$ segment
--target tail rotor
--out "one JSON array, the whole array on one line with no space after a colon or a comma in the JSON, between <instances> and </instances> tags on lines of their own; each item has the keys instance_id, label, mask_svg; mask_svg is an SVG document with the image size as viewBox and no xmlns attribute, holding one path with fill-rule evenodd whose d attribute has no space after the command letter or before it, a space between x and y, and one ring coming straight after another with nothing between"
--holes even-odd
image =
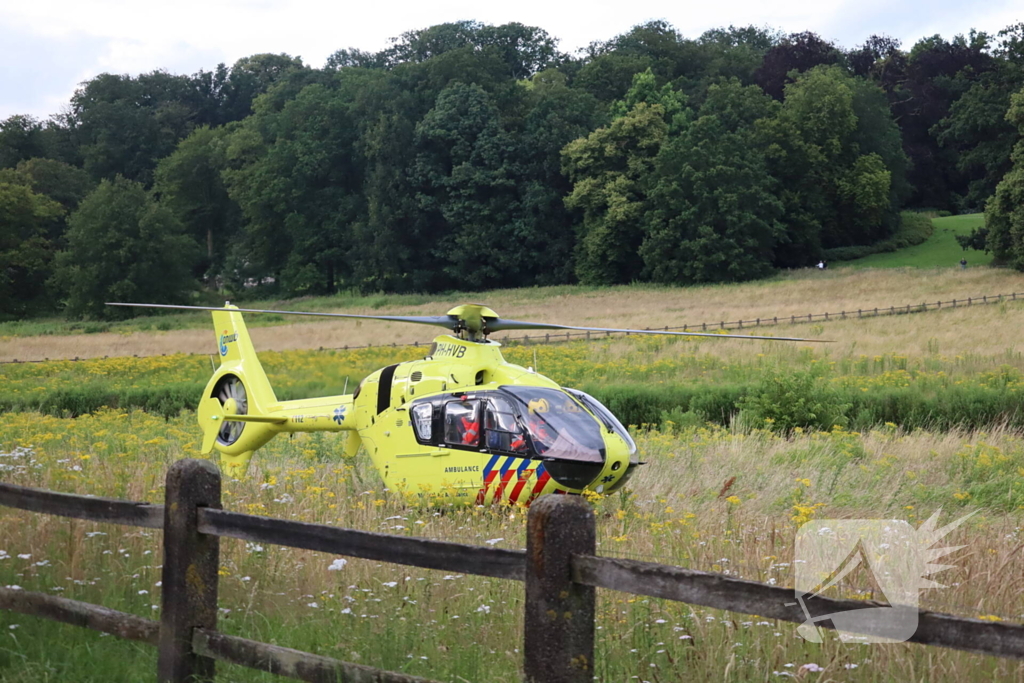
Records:
<instances>
[{"instance_id":1,"label":"tail rotor","mask_svg":"<svg viewBox=\"0 0 1024 683\"><path fill-rule=\"evenodd\" d=\"M236 375L228 374L219 379L212 393L219 401L225 413L235 415L248 415L248 398L245 386L241 379ZM245 423L237 421L224 421L220 428L217 438L217 443L223 446L231 446L239 440L245 427Z\"/></svg>"}]
</instances>

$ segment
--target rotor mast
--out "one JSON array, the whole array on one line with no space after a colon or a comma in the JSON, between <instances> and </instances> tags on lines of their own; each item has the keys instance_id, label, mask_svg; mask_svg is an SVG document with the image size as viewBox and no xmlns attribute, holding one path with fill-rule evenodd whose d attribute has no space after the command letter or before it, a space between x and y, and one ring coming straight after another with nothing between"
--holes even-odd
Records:
<instances>
[{"instance_id":1,"label":"rotor mast","mask_svg":"<svg viewBox=\"0 0 1024 683\"><path fill-rule=\"evenodd\" d=\"M452 331L461 339L476 342L484 342L489 332L487 323L498 319L498 315L491 308L478 304L463 304L448 311L447 315L456 320Z\"/></svg>"}]
</instances>

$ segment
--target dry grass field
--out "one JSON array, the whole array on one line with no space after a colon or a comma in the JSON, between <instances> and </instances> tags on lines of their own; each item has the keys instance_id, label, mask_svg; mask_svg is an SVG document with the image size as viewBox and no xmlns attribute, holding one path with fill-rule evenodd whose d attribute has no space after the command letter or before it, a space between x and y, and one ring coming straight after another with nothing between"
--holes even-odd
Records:
<instances>
[{"instance_id":1,"label":"dry grass field","mask_svg":"<svg viewBox=\"0 0 1024 683\"><path fill-rule=\"evenodd\" d=\"M484 301L503 317L596 327L661 327L787 316L904 305L1024 291L1024 277L1016 271L990 268L958 269L867 269L842 268L828 271L797 271L773 280L745 284L686 288L616 287L565 294L566 288L557 288L557 295L546 289L505 290L488 293ZM848 329L859 328L856 353L916 351L934 337L944 353L959 353L963 350L989 354L1016 346L1016 338L1006 312L995 308L935 315L935 327L922 336L917 322L907 325L884 318L874 322L830 323L814 333L809 325L771 327L766 334L805 336L815 334L851 343ZM165 331L0 337L0 361L184 353L208 353L214 348L209 327ZM257 350L281 350L430 342L436 331L432 328L397 323L324 320L262 327L252 334ZM335 310L344 313L412 315L439 314L466 300L454 295L414 306L356 306Z\"/></svg>"}]
</instances>

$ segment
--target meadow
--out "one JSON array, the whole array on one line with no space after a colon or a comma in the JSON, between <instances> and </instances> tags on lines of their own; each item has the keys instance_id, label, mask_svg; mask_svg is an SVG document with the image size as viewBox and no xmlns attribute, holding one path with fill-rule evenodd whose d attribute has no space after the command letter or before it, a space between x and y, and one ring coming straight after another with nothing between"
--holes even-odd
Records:
<instances>
[{"instance_id":1,"label":"meadow","mask_svg":"<svg viewBox=\"0 0 1024 683\"><path fill-rule=\"evenodd\" d=\"M839 430L781 436L770 431L666 426L636 433L647 463L626 492L595 501L601 554L659 561L783 585L790 584L795 527L811 518L883 516L917 522L944 507L943 522L975 508L982 510L948 541L968 546L947 559L952 568L934 577L948 587L923 592L922 607L989 619L1019 620L1024 609L1015 568L1020 539L1018 494L1024 490L1024 439L1012 432L906 433L892 426L861 434ZM225 539L222 548L221 628L227 632L448 681L513 681L519 678L521 584L340 558ZM761 680L788 673L806 680L1004 680L1024 676L1015 662L911 645L849 645L831 638L819 646L803 641L790 624L602 591L599 595L597 679L610 681L708 679ZM330 439L301 435L272 442L261 452L249 479L225 483L225 507L254 514L511 548L524 546L524 511L518 508L451 510L411 509L379 486L363 460L343 461ZM74 420L11 412L0 417L6 482L158 502L166 467L177 458L196 455L197 440L191 416L166 420L141 412L104 411ZM0 583L99 603L149 617L158 615L153 596L159 580L159 532L92 524L3 510ZM154 652L110 637L1 612L0 677L5 681L141 681L151 676ZM273 680L260 674L222 666L221 681ZM846 597L873 597L852 579Z\"/></svg>"},{"instance_id":2,"label":"meadow","mask_svg":"<svg viewBox=\"0 0 1024 683\"><path fill-rule=\"evenodd\" d=\"M945 543L963 548L941 560L952 567L930 577L946 587L922 591L921 607L984 619L1020 621L1024 614L1019 568L1024 504L1024 432L1019 413L1024 367L1017 340L1024 318L1024 301L891 317L763 328L757 332L836 340L828 345L717 339L634 338L505 347L507 359L598 395L631 424L645 463L624 492L594 499L600 554L657 561L781 585L793 584L793 543L797 526L812 519L882 517L919 523L941 509L941 523L975 512ZM520 675L521 584L223 540L220 629L230 633L443 681L517 681ZM70 492L162 502L165 469L180 457L202 457L192 404L211 372L208 355L179 355L0 365L0 480ZM830 635L823 644L807 643L791 624L599 590L596 679L603 681L754 680L862 681L1024 680L1024 666L1016 662L921 646L844 644ZM247 480L225 482L225 508L256 514L507 548L524 548L525 510L514 507L444 510L411 508L381 485L364 457L343 458L341 436L302 434L274 439L256 455ZM828 270L755 285L677 290L619 288L559 295L543 301L511 293L499 312L522 319L539 319L554 306L564 322L630 319L616 324L681 324L701 315L751 317L770 308L834 310L1020 290L1019 274L982 268L891 271ZM90 601L155 619L160 533L0 510L0 583ZM155 651L91 632L0 611L0 681L148 681L155 662ZM306 344L309 326L260 327L253 335L272 383L282 399L341 392L374 368L423 355L423 348L379 346L349 351L267 348L270 333ZM843 597L875 598L870 578L854 572L841 587ZM220 681L271 681L269 676L223 665ZM4 343L40 343L48 337L13 337ZM388 311L435 312L425 303ZM158 340L174 331L126 337Z\"/></svg>"},{"instance_id":3,"label":"meadow","mask_svg":"<svg viewBox=\"0 0 1024 683\"><path fill-rule=\"evenodd\" d=\"M949 216L932 219L934 234L924 243L894 252L871 255L851 262L851 266L865 268L889 268L900 267L931 268L956 266L963 257L968 261L969 267L986 266L992 264L993 254L976 251L966 251L956 242L956 236L969 234L972 230L984 226L984 213L953 216Z\"/></svg>"},{"instance_id":4,"label":"meadow","mask_svg":"<svg viewBox=\"0 0 1024 683\"><path fill-rule=\"evenodd\" d=\"M293 300L245 302L245 306L380 315L439 315L460 303L481 301L506 318L598 327L678 327L708 323L867 309L977 297L1024 290L1020 274L1012 270L989 268L958 269L959 256L946 267L918 268L874 268L834 267L823 272L807 269L784 272L769 280L748 283L681 288L632 285L603 288L571 286L500 290L484 293L454 293L430 296L343 296ZM55 321L34 321L0 324L0 361L158 355L179 353L208 354L216 349L206 312L144 317L121 324ZM375 321L329 320L312 322L276 315L247 315L257 351L271 351L428 343L438 331L427 326ZM901 341L915 346L936 334L914 328ZM785 330L802 336L806 326ZM997 342L1010 339L1008 334L998 333ZM950 336L948 329L937 336ZM895 352L907 350L896 345Z\"/></svg>"}]
</instances>

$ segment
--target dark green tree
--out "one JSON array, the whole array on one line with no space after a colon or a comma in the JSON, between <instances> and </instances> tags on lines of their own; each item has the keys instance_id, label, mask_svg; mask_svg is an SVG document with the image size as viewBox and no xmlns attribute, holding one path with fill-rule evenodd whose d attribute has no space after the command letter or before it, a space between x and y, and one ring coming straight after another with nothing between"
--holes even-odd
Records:
<instances>
[{"instance_id":1,"label":"dark green tree","mask_svg":"<svg viewBox=\"0 0 1024 683\"><path fill-rule=\"evenodd\" d=\"M761 65L753 76L755 80L767 94L778 100L783 99L785 86L793 80L791 74L804 72L820 65L828 65L841 63L843 56L839 49L832 43L824 40L812 32L788 34L765 52Z\"/></svg>"},{"instance_id":2,"label":"dark green tree","mask_svg":"<svg viewBox=\"0 0 1024 683\"><path fill-rule=\"evenodd\" d=\"M171 209L193 239L201 246L204 257L197 263L199 274L214 276L220 274L231 240L237 237L241 227L241 212L237 203L230 198L222 178L222 172L228 167L227 149L230 132L227 127L216 128L200 127L181 142L173 153L160 161L155 171L154 191L163 205Z\"/></svg>"},{"instance_id":3,"label":"dark green tree","mask_svg":"<svg viewBox=\"0 0 1024 683\"><path fill-rule=\"evenodd\" d=\"M53 253L51 243L47 236L47 227L64 213L60 204L42 195L33 192L27 178L10 170L2 170L0 174L0 316L23 315L33 308L50 308L49 302L44 301L46 279L50 276Z\"/></svg>"},{"instance_id":4,"label":"dark green tree","mask_svg":"<svg viewBox=\"0 0 1024 683\"><path fill-rule=\"evenodd\" d=\"M1013 166L998 185L995 193L987 202L985 212L987 235L986 248L993 252L996 259L1020 270L1024 270L1024 139L1017 142L1012 155ZM1024 88L1012 95L1006 118L1024 136Z\"/></svg>"},{"instance_id":5,"label":"dark green tree","mask_svg":"<svg viewBox=\"0 0 1024 683\"><path fill-rule=\"evenodd\" d=\"M230 69L220 89L220 97L222 102L219 120L223 123L241 120L251 114L254 101L259 96L267 92L277 84L297 75L311 70L303 64L301 58L283 54L262 53L239 59ZM297 88L292 96L298 92Z\"/></svg>"},{"instance_id":6,"label":"dark green tree","mask_svg":"<svg viewBox=\"0 0 1024 683\"><path fill-rule=\"evenodd\" d=\"M42 124L31 116L15 115L0 122L0 169L15 167L20 161L45 155L45 143Z\"/></svg>"},{"instance_id":7,"label":"dark green tree","mask_svg":"<svg viewBox=\"0 0 1024 683\"><path fill-rule=\"evenodd\" d=\"M86 170L96 179L110 178L118 174L148 185L152 180L152 172L158 160L170 154L179 142L191 132L199 105L190 78L157 71L136 77L102 74L84 84L72 98L68 126L73 129Z\"/></svg>"},{"instance_id":8,"label":"dark green tree","mask_svg":"<svg viewBox=\"0 0 1024 683\"><path fill-rule=\"evenodd\" d=\"M769 175L763 153L758 147L755 129L756 122L772 114L774 102L756 86L742 87L737 80L712 86L696 120L686 125L679 135L672 137L660 151L649 196L649 210L644 218L646 236L640 248L647 279L665 283L731 282L762 277L773 271L774 249L786 231L780 221L785 207L777 197L776 180Z\"/></svg>"},{"instance_id":9,"label":"dark green tree","mask_svg":"<svg viewBox=\"0 0 1024 683\"><path fill-rule=\"evenodd\" d=\"M470 289L489 288L511 281L519 282L518 273L529 268L529 253L524 253L522 227L516 219L521 210L518 196L513 139L502 127L498 110L482 87L455 82L439 94L435 107L416 126L416 146L419 151L415 176L419 182L418 201L428 221L434 242L430 253L453 286Z\"/></svg>"},{"instance_id":10,"label":"dark green tree","mask_svg":"<svg viewBox=\"0 0 1024 683\"><path fill-rule=\"evenodd\" d=\"M33 191L46 196L60 203L68 214L76 210L80 202L97 186L84 170L54 159L32 158L19 163L15 170L29 179Z\"/></svg>"},{"instance_id":11,"label":"dark green tree","mask_svg":"<svg viewBox=\"0 0 1024 683\"><path fill-rule=\"evenodd\" d=\"M904 148L910 162L908 179L914 191L907 201L912 206L956 210L959 197L966 197L968 181L958 169L958 156L951 136L947 146L940 144L938 137L942 132L941 121L949 117L953 103L967 91L980 75L992 70L994 63L987 34L972 32L967 36L959 35L948 41L937 35L918 41L909 52L904 73L897 78L898 84L889 92L893 117L899 122Z\"/></svg>"},{"instance_id":12,"label":"dark green tree","mask_svg":"<svg viewBox=\"0 0 1024 683\"><path fill-rule=\"evenodd\" d=\"M124 310L103 306L106 301L139 301L155 303L186 303L195 287L192 269L198 250L192 239L184 234L183 226L167 208L156 203L141 184L117 176L113 181L103 180L97 189L82 201L78 209L70 218L66 250L59 252L55 264L54 285L65 297L67 314L74 317L111 318L125 315Z\"/></svg>"},{"instance_id":13,"label":"dark green tree","mask_svg":"<svg viewBox=\"0 0 1024 683\"><path fill-rule=\"evenodd\" d=\"M583 214L579 225L576 260L576 273L580 281L587 284L606 284L627 283L639 278L644 265L638 251L643 239L643 220L648 208L647 195L656 158L672 131L686 122L685 96L674 90L654 87L654 74L649 70L643 74L638 74L624 101L632 103L625 114L587 136L571 142L563 151L563 170L574 185L566 200L566 206ZM626 111L624 102L612 106L613 111Z\"/></svg>"},{"instance_id":14,"label":"dark green tree","mask_svg":"<svg viewBox=\"0 0 1024 683\"><path fill-rule=\"evenodd\" d=\"M344 72L337 74L335 88L316 84L306 87L279 111L259 108L232 137L228 150L229 156L244 162L223 172L230 198L239 204L246 220L247 238L255 258L267 274L273 274L290 294L331 293L348 282L348 255L352 241L348 228L362 215L361 168L353 151L359 128L351 113L351 98L344 85L355 85L372 73Z\"/></svg>"},{"instance_id":15,"label":"dark green tree","mask_svg":"<svg viewBox=\"0 0 1024 683\"><path fill-rule=\"evenodd\" d=\"M1010 105L1010 96L1024 85L1024 23L1000 31L990 70L980 73L962 72L956 77L960 81L970 81L969 88L950 105L949 114L935 125L931 131L942 148L956 152L956 169L967 186L954 199L955 207L962 211L978 211L994 192L996 186L1011 167L1010 154L1019 138L1018 130L1004 117Z\"/></svg>"}]
</instances>

